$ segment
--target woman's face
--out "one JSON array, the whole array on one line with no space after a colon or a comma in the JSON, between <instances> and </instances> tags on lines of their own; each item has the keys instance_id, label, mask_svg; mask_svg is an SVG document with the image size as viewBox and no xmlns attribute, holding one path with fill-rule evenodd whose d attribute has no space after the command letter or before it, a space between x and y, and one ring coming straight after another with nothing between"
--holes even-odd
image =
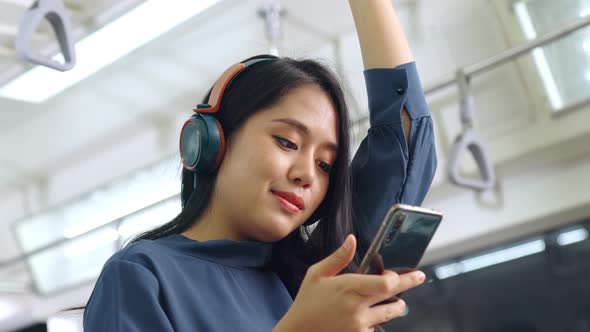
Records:
<instances>
[{"instance_id":1,"label":"woman's face","mask_svg":"<svg viewBox=\"0 0 590 332\"><path fill-rule=\"evenodd\" d=\"M336 111L330 98L319 86L308 85L293 90L276 104L249 117L240 129L235 132L228 143L227 149L216 180L213 202L214 212L239 239L273 242L281 239L303 224L318 207L324 198L329 186L330 170L337 156L338 132L338 120Z\"/></svg>"}]
</instances>

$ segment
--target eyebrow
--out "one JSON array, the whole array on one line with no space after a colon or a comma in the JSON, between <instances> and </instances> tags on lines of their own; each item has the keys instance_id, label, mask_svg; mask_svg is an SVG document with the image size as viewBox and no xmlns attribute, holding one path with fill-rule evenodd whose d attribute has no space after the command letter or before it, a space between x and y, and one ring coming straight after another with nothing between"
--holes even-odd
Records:
<instances>
[{"instance_id":1,"label":"eyebrow","mask_svg":"<svg viewBox=\"0 0 590 332\"><path fill-rule=\"evenodd\" d=\"M278 118L280 119L275 119L271 121L274 122L280 122L289 125L294 128L298 131L307 136L309 136L310 132L309 128L299 121L291 118ZM337 153L338 151L338 145L333 143L326 143L327 148Z\"/></svg>"}]
</instances>

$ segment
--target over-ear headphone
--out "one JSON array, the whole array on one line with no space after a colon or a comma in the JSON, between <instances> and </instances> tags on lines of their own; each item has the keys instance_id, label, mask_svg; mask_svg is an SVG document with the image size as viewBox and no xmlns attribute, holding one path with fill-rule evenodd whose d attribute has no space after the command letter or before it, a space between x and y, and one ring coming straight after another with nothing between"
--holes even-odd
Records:
<instances>
[{"instance_id":1,"label":"over-ear headphone","mask_svg":"<svg viewBox=\"0 0 590 332\"><path fill-rule=\"evenodd\" d=\"M242 63L234 64L229 68L219 77L211 91L207 104L199 104L193 111L195 112L184 124L181 131L179 144L180 154L183 165L187 170L200 173L210 173L217 169L222 161L225 148L225 142L223 130L221 125L214 115L218 111L221 104L224 93L236 77L247 68L257 63L267 61L278 60L278 58L257 58Z\"/></svg>"},{"instance_id":2,"label":"over-ear headphone","mask_svg":"<svg viewBox=\"0 0 590 332\"><path fill-rule=\"evenodd\" d=\"M253 65L261 62L278 60L281 58L272 58L258 58L247 61L243 63L234 64L223 73L218 79L212 89L207 104L198 104L193 111L195 112L184 124L181 131L179 146L181 159L184 168L195 173L200 173L205 174L213 172L218 168L222 161L225 149L225 139L222 127L218 119L213 115L218 112L221 104L223 95L234 79L246 69ZM198 178L198 174L193 174L193 190L197 190ZM304 224L307 226L315 222L318 218L312 218ZM316 211L313 216L317 215L319 211ZM184 207L187 202L183 202Z\"/></svg>"}]
</instances>

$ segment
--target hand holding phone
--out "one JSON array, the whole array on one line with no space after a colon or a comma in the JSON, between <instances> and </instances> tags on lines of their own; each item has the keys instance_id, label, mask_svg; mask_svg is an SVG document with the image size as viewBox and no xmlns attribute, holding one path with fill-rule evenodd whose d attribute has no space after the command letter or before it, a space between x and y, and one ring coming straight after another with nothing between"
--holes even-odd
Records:
<instances>
[{"instance_id":1,"label":"hand holding phone","mask_svg":"<svg viewBox=\"0 0 590 332\"><path fill-rule=\"evenodd\" d=\"M375 304L415 287L423 282L418 273L410 273L399 276L394 276L394 272L386 271L381 275L363 275L355 273L341 273L354 259L356 251L356 241L353 235L349 234L341 247L328 256L311 266L307 271L292 305L273 331L343 331L362 330L370 330L377 325L384 323L402 315L406 307L403 301L376 306Z\"/></svg>"},{"instance_id":2,"label":"hand holding phone","mask_svg":"<svg viewBox=\"0 0 590 332\"><path fill-rule=\"evenodd\" d=\"M368 274L382 274L385 269L392 270L400 274L410 272L416 269L439 225L442 220L442 214L436 211L408 205L397 204L392 206L386 215L379 230L361 263L358 272Z\"/></svg>"}]
</instances>

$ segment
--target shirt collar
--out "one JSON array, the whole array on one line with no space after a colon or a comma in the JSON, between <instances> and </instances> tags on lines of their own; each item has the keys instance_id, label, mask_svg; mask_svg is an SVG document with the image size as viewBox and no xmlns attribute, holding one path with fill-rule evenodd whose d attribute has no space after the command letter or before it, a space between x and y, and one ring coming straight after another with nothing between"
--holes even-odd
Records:
<instances>
[{"instance_id":1,"label":"shirt collar","mask_svg":"<svg viewBox=\"0 0 590 332\"><path fill-rule=\"evenodd\" d=\"M173 234L162 238L160 240L168 245L192 256L216 263L237 268L264 268L270 263L273 244L269 243L252 241L214 240L200 242L186 237L180 234Z\"/></svg>"}]
</instances>

